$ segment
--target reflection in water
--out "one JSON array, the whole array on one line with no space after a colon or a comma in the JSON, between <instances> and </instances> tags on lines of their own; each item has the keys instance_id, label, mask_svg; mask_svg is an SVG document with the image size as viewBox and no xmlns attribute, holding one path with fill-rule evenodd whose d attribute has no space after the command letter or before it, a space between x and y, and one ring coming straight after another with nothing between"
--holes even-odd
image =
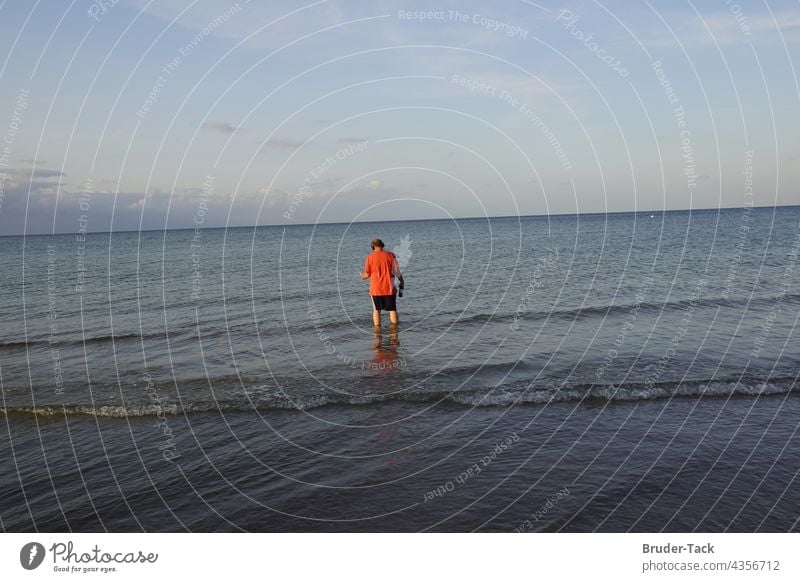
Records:
<instances>
[{"instance_id":1,"label":"reflection in water","mask_svg":"<svg viewBox=\"0 0 800 582\"><path fill-rule=\"evenodd\" d=\"M368 362L368 367L375 370L388 372L397 370L406 366L405 358L398 355L399 337L397 326L392 326L388 336L384 337L381 332L380 328L376 328L374 334L373 350L375 354L370 362Z\"/></svg>"},{"instance_id":2,"label":"reflection in water","mask_svg":"<svg viewBox=\"0 0 800 582\"><path fill-rule=\"evenodd\" d=\"M399 335L397 326L392 325L387 335L382 334L380 328L375 328L373 347L374 355L370 362L365 362L369 369L374 370L382 375L394 374L407 365L405 358L399 350ZM389 409L375 419L380 424L388 423L376 436L376 444L379 450L393 449L393 443L397 443L401 436L401 422L391 416ZM384 458L384 467L394 467L414 457L414 447L406 447L395 451Z\"/></svg>"}]
</instances>

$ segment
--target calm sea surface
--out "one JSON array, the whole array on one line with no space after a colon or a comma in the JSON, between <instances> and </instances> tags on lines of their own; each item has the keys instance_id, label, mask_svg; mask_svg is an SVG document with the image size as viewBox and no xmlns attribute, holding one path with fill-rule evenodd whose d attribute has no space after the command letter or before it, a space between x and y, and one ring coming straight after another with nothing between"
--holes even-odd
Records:
<instances>
[{"instance_id":1,"label":"calm sea surface","mask_svg":"<svg viewBox=\"0 0 800 582\"><path fill-rule=\"evenodd\" d=\"M720 531L797 531L800 484L797 322L800 315L800 207L706 211L249 228L0 238L0 383L0 526L7 531L257 530ZM399 256L406 281L398 329L373 330L368 285L357 276L376 236Z\"/></svg>"}]
</instances>

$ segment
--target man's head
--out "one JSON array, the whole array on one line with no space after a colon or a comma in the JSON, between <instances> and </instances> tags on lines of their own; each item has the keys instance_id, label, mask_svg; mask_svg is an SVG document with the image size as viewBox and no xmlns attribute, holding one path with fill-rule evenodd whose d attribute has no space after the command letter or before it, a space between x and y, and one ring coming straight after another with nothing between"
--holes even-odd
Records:
<instances>
[{"instance_id":1,"label":"man's head","mask_svg":"<svg viewBox=\"0 0 800 582\"><path fill-rule=\"evenodd\" d=\"M372 249L374 250L377 248L383 249L385 245L384 246L384 242L380 239L375 238L371 243Z\"/></svg>"}]
</instances>

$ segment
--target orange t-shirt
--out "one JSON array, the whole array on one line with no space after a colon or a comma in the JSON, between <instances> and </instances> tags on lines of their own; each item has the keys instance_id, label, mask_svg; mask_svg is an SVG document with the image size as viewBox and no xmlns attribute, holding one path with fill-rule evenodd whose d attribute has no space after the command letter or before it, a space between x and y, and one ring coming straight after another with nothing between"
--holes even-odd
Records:
<instances>
[{"instance_id":1,"label":"orange t-shirt","mask_svg":"<svg viewBox=\"0 0 800 582\"><path fill-rule=\"evenodd\" d=\"M375 250L366 257L364 272L370 277L370 295L377 296L393 295L395 292L394 279L394 275L397 270L396 256L391 252L380 250Z\"/></svg>"}]
</instances>

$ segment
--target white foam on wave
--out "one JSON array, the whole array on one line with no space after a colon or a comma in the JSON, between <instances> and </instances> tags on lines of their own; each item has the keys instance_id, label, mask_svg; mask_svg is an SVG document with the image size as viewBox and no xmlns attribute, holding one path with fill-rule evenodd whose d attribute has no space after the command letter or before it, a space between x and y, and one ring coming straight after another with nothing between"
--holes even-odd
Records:
<instances>
[{"instance_id":1,"label":"white foam on wave","mask_svg":"<svg viewBox=\"0 0 800 582\"><path fill-rule=\"evenodd\" d=\"M481 391L429 392L405 393L394 396L382 395L347 396L341 395L309 395L292 399L285 395L281 395L253 400L233 400L178 403L158 406L152 404L132 405L110 405L94 406L86 404L49 405L33 407L10 407L0 409L3 413L44 416L82 415L113 418L165 416L207 412L242 412L260 410L308 410L330 405L363 406L391 400L418 402L446 401L463 405L483 407L523 404L547 405L552 403L588 400L619 401L637 401L663 399L675 397L728 397L732 396L755 397L784 394L800 391L796 383L790 379L783 382L775 382L747 384L733 381L699 382L649 387L640 385L618 386L611 385L523 390L504 387Z\"/></svg>"},{"instance_id":2,"label":"white foam on wave","mask_svg":"<svg viewBox=\"0 0 800 582\"><path fill-rule=\"evenodd\" d=\"M585 389L571 388L537 390L533 389L522 392L517 392L506 390L497 390L485 393L454 393L447 398L451 401L470 406L507 406L515 404L547 404L551 403L584 400L627 401L635 401L665 399L673 397L714 397L774 395L800 391L800 387L790 381L783 383L744 384L739 382L721 382L715 382L682 384L671 387L659 386L655 387L633 386L596 385Z\"/></svg>"}]
</instances>

